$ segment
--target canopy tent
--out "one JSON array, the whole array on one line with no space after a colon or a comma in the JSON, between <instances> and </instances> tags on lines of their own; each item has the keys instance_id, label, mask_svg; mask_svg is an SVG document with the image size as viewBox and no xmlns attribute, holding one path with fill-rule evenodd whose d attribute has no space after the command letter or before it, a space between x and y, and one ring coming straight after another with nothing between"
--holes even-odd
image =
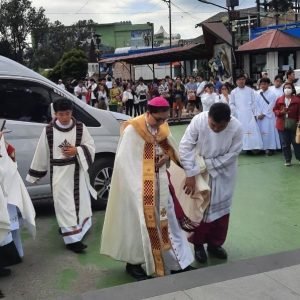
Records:
<instances>
[{"instance_id":1,"label":"canopy tent","mask_svg":"<svg viewBox=\"0 0 300 300\"><path fill-rule=\"evenodd\" d=\"M134 65L138 65L153 64L171 62L190 60L208 58L210 55L204 44L190 44L192 45L187 45L179 47L175 47L161 50L156 49L152 51L143 53L125 55L106 58L100 60L100 63L112 64L118 62L123 62Z\"/></svg>"}]
</instances>

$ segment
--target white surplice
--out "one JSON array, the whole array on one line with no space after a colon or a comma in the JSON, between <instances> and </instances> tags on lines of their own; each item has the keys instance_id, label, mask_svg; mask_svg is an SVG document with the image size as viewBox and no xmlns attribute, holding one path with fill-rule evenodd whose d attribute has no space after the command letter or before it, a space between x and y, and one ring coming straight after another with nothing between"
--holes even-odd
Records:
<instances>
[{"instance_id":1,"label":"white surplice","mask_svg":"<svg viewBox=\"0 0 300 300\"><path fill-rule=\"evenodd\" d=\"M284 95L283 86L281 86L277 88L273 85L274 86L271 86L270 85L269 90L275 94L276 96L276 100L280 97Z\"/></svg>"},{"instance_id":2,"label":"white surplice","mask_svg":"<svg viewBox=\"0 0 300 300\"><path fill-rule=\"evenodd\" d=\"M261 90L257 92L256 98L257 108L257 116L264 114L266 116L262 119L257 121L260 131L262 137L263 145L263 150L273 150L280 149L281 147L279 136L278 132L275 126L276 120L275 115L273 111L273 108L277 100L276 95L269 89L263 93ZM261 94L262 92L264 96L269 103L264 100Z\"/></svg>"},{"instance_id":3,"label":"white surplice","mask_svg":"<svg viewBox=\"0 0 300 300\"><path fill-rule=\"evenodd\" d=\"M236 118L232 117L228 125L223 131L216 133L208 126L208 112L203 112L193 118L186 130L179 147L180 160L185 170L187 177L195 176L200 173L200 168L197 162L196 156L199 155L203 157L206 165L207 170L210 176L211 200L203 221L208 223L220 218L225 215L230 213L237 169L237 158L242 149L243 130L241 124Z\"/></svg>"},{"instance_id":4,"label":"white surplice","mask_svg":"<svg viewBox=\"0 0 300 300\"><path fill-rule=\"evenodd\" d=\"M145 140L140 136L132 125L128 125L121 137L117 151L109 196L102 233L100 253L111 257L115 259L133 264L145 264L147 274L151 275L155 273L155 265L149 236L145 220L143 200L143 160ZM159 195L156 205L156 215L159 216L159 212L162 208L166 209L169 229L169 238L172 246L170 250L163 251L162 255L166 274L171 270L184 269L194 261L194 258L185 234L180 227L175 214L173 200L169 191L169 183L165 165L159 169L159 184L157 181L155 186L159 186ZM175 143L170 140L172 146Z\"/></svg>"},{"instance_id":5,"label":"white surplice","mask_svg":"<svg viewBox=\"0 0 300 300\"><path fill-rule=\"evenodd\" d=\"M218 103L224 103L229 105L230 99L231 98L229 94L228 97L228 102L227 100L223 94L219 94L217 95L216 96L215 102Z\"/></svg>"},{"instance_id":6,"label":"white surplice","mask_svg":"<svg viewBox=\"0 0 300 300\"><path fill-rule=\"evenodd\" d=\"M22 179L17 169L17 165L9 156L7 152L3 135L0 142L0 197L1 201L0 214L0 222L1 226L0 231L1 234L0 239L0 246L4 246L13 241L15 244L21 257L23 256L23 251L19 229L21 224L25 225L32 236L35 237L36 232L35 221L35 211L32 202ZM18 215L20 212L20 218Z\"/></svg>"},{"instance_id":7,"label":"white surplice","mask_svg":"<svg viewBox=\"0 0 300 300\"><path fill-rule=\"evenodd\" d=\"M96 199L96 191L91 187L89 179L88 170L94 159L95 153L95 147L94 142L85 125L73 119L70 126L63 126L57 120L53 122L44 129L39 140L33 160L28 174L26 180L32 183L34 183L41 178L46 175L48 168L50 168L53 199L57 221L61 229L64 241L67 245L81 240L91 225L91 217L92 215L90 193ZM77 156L69 158L63 155L62 148L67 145L72 145L77 147Z\"/></svg>"},{"instance_id":8,"label":"white surplice","mask_svg":"<svg viewBox=\"0 0 300 300\"><path fill-rule=\"evenodd\" d=\"M202 94L201 98L202 108L203 106L203 111L209 111L210 107L215 103L217 94L216 93L212 93L210 94L205 92L205 93Z\"/></svg>"},{"instance_id":9,"label":"white surplice","mask_svg":"<svg viewBox=\"0 0 300 300\"><path fill-rule=\"evenodd\" d=\"M233 91L232 90L229 104L233 115L239 120L242 125L243 131L244 132L243 139L243 150L260 150L263 148L263 144L259 128L255 118L256 114L256 98L255 91L246 86L243 88L236 87Z\"/></svg>"}]
</instances>

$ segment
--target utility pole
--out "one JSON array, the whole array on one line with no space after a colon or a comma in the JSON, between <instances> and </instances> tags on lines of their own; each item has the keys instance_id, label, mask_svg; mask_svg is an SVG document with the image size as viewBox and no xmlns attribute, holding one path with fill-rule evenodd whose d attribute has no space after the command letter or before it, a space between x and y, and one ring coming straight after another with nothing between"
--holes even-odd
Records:
<instances>
[{"instance_id":1,"label":"utility pole","mask_svg":"<svg viewBox=\"0 0 300 300\"><path fill-rule=\"evenodd\" d=\"M164 2L168 5L169 13L169 48L173 47L172 46L172 30L171 13L171 0L161 0ZM172 62L170 62L170 76L172 79Z\"/></svg>"}]
</instances>

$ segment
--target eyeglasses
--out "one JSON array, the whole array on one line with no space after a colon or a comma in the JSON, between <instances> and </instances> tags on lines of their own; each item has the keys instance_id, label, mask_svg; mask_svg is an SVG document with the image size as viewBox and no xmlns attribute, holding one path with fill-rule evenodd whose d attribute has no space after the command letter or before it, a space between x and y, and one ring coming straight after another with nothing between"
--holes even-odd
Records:
<instances>
[{"instance_id":1,"label":"eyeglasses","mask_svg":"<svg viewBox=\"0 0 300 300\"><path fill-rule=\"evenodd\" d=\"M152 118L158 123L163 123L167 121L169 119L167 118L157 118L152 114L151 113Z\"/></svg>"}]
</instances>

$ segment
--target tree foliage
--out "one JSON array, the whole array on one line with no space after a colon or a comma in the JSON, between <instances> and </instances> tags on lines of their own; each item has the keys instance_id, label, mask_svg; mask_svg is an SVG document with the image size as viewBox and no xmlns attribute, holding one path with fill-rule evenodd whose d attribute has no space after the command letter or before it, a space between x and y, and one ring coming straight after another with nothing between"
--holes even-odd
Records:
<instances>
[{"instance_id":1,"label":"tree foliage","mask_svg":"<svg viewBox=\"0 0 300 300\"><path fill-rule=\"evenodd\" d=\"M33 36L34 43L33 43L32 64L31 68L38 68L36 67L47 68L53 68L57 62L61 59L64 53L69 51L75 48L83 50L88 56L90 45L90 40L92 36L93 27L96 23L91 20L81 20L71 26L64 26L61 22L57 21L50 23L47 29L43 33L42 37L37 36Z\"/></svg>"},{"instance_id":2,"label":"tree foliage","mask_svg":"<svg viewBox=\"0 0 300 300\"><path fill-rule=\"evenodd\" d=\"M272 0L268 2L269 8L269 9L274 11L278 13L281 12L287 12L291 7L292 9L293 4L293 0Z\"/></svg>"},{"instance_id":3,"label":"tree foliage","mask_svg":"<svg viewBox=\"0 0 300 300\"><path fill-rule=\"evenodd\" d=\"M38 33L48 26L48 20L45 16L43 8L35 9L37 8L32 7L31 1L27 0L3 0L0 12L0 41L2 45L0 54L8 55L9 57L11 54L13 59L22 63L24 58L24 54L29 46L28 41L31 33L35 32ZM11 53L7 53L8 49L10 49Z\"/></svg>"},{"instance_id":4,"label":"tree foliage","mask_svg":"<svg viewBox=\"0 0 300 300\"><path fill-rule=\"evenodd\" d=\"M85 77L87 72L88 65L88 61L86 55L83 50L76 49L72 49L64 54L63 56L58 62L54 68L50 73L49 71L49 79L56 81L61 78L64 79L79 79Z\"/></svg>"}]
</instances>

